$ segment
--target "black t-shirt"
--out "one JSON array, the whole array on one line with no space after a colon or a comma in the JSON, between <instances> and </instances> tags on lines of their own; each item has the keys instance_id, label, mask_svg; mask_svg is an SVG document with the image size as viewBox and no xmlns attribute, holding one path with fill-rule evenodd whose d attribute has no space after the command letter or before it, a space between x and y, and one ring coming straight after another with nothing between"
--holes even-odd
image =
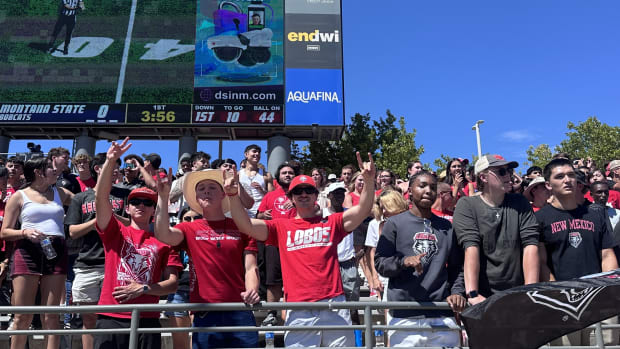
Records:
<instances>
[{"instance_id":1,"label":"black t-shirt","mask_svg":"<svg viewBox=\"0 0 620 349\"><path fill-rule=\"evenodd\" d=\"M129 182L125 182L115 184L114 186L120 188L132 190L138 188L146 187L146 182L136 177L133 181Z\"/></svg>"},{"instance_id":2,"label":"black t-shirt","mask_svg":"<svg viewBox=\"0 0 620 349\"><path fill-rule=\"evenodd\" d=\"M89 189L74 196L67 212L64 223L68 233L68 225L82 224L96 218L95 191L90 188ZM103 267L105 262L105 255L102 242L96 230L93 229L82 237L82 242L74 267L81 268ZM125 203L124 199L129 195L129 190L116 187L112 187L110 198L114 214L122 215L125 207Z\"/></svg>"},{"instance_id":3,"label":"black t-shirt","mask_svg":"<svg viewBox=\"0 0 620 349\"><path fill-rule=\"evenodd\" d=\"M603 211L595 207L582 205L573 210L561 210L550 205L546 205L534 214L539 222L540 241L545 245L547 253L547 264L557 280L561 281L601 272L601 265L602 259L601 250L615 247L613 234L609 229L609 225Z\"/></svg>"}]
</instances>

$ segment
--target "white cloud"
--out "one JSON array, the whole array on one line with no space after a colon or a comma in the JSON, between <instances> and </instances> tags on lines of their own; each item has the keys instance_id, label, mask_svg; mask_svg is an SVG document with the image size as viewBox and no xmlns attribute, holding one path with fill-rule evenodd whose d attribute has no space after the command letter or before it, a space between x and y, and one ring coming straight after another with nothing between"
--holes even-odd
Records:
<instances>
[{"instance_id":1,"label":"white cloud","mask_svg":"<svg viewBox=\"0 0 620 349\"><path fill-rule=\"evenodd\" d=\"M503 140L517 142L525 141L529 141L535 139L536 135L529 131L525 130L513 130L511 131L503 132L500 136Z\"/></svg>"}]
</instances>

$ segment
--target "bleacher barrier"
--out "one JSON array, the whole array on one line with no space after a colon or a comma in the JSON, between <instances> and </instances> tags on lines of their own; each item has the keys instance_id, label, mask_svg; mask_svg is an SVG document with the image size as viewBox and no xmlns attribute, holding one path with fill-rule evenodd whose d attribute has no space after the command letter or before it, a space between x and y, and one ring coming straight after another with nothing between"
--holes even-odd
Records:
<instances>
[{"instance_id":1,"label":"bleacher barrier","mask_svg":"<svg viewBox=\"0 0 620 349\"><path fill-rule=\"evenodd\" d=\"M362 302L314 302L270 303L262 302L252 306L241 303L223 303L213 304L197 303L175 304L146 304L71 306L8 306L0 307L0 314L21 313L30 314L53 313L94 313L131 312L130 328L124 329L87 329L27 330L16 330L4 331L0 334L0 338L15 335L75 335L105 333L126 333L130 335L130 342L129 349L137 348L138 333L191 332L206 332L265 331L306 331L310 328L314 330L340 330L344 329L355 330L364 330L365 348L374 348L374 330L416 330L420 327L380 325L373 324L372 317L372 311L382 309L415 309L419 310L438 309L450 309L446 302L388 302L364 301ZM346 309L363 311L363 324L346 326L314 326L310 327L290 326L279 326L259 327L253 326L199 327L177 327L143 328L138 327L140 312L189 311L221 311L244 310L260 311L269 310L301 310L303 309ZM605 346L602 333L603 329L620 329L620 325L602 325L598 323L589 327L595 331L596 345L592 346L553 346L554 349L596 348L603 349L620 349L620 345L612 346ZM430 330L445 331L444 328ZM453 331L461 331L460 328Z\"/></svg>"}]
</instances>

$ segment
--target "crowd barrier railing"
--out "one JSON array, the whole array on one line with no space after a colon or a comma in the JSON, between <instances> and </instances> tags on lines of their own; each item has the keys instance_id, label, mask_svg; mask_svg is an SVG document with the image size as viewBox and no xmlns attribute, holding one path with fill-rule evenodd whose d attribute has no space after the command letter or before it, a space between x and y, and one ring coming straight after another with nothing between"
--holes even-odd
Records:
<instances>
[{"instance_id":1,"label":"crowd barrier railing","mask_svg":"<svg viewBox=\"0 0 620 349\"><path fill-rule=\"evenodd\" d=\"M290 326L271 326L267 327L247 326L193 327L177 327L139 328L140 312L190 311L195 312L209 311L262 310L307 310L340 309L363 310L364 325L357 325L337 326L333 325L311 326L312 330L364 330L365 338L365 348L369 349L373 348L374 338L374 330L414 330L419 329L435 331L446 331L446 328L432 329L407 326L373 325L372 316L372 310L394 309L439 310L450 309L446 302L386 302L366 301L364 302L306 302L272 303L262 302L252 306L242 303L196 303L174 304L137 304L115 305L61 306L6 306L0 307L0 314L35 314L50 313L54 314L77 313L100 313L131 312L130 328L122 329L67 329L45 330L14 330L6 331L0 336L19 335L75 335L104 333L129 334L130 340L129 349L137 349L138 333L193 332L225 332L248 331L307 331L310 327ZM620 345L616 346L604 346L602 329L620 329L620 325L602 325L598 323L588 327L595 331L596 345L592 346L571 347L567 346L553 346L554 349L594 348L605 349L620 349ZM459 332L463 329L452 329Z\"/></svg>"}]
</instances>

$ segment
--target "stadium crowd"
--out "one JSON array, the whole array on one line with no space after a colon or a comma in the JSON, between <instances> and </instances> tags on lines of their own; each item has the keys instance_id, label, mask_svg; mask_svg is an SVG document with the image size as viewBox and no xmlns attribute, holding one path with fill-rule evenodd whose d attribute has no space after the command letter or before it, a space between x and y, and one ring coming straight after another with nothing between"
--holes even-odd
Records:
<instances>
[{"instance_id":1,"label":"stadium crowd","mask_svg":"<svg viewBox=\"0 0 620 349\"><path fill-rule=\"evenodd\" d=\"M343 164L339 175L316 168L305 174L299 161L283 162L272 175L260 162L262 151L258 145L248 145L238 166L234 159L214 159L202 150L180 159L177 172L162 168L159 154L131 154L129 139L112 143L107 153L73 155L61 146L26 161L16 157L0 158L0 212L2 251L0 267L0 305L100 305L156 303L166 296L169 303L279 302L340 302L360 300L360 286L366 281L373 297L390 301L447 301L451 310L389 310L385 315L388 324L418 326L429 330L389 331L389 346L460 346L458 315L467 305L478 304L498 291L542 281L561 281L618 268L620 229L620 159L597 165L589 159L572 159L569 154L558 154L543 168L532 166L521 176L514 170L519 164L497 155L485 155L470 166L468 159L453 158L443 171L431 172L415 160L408 164L408 178L399 178L389 169L376 169L371 154L357 154L357 164ZM356 313L344 310L295 310L280 314L272 310L259 325L252 311L201 312L173 312L164 314L170 326L189 327L278 325L309 326L307 331L286 332L285 346L354 346L354 330L313 331L312 325L347 325L360 322ZM69 315L42 314L38 326L49 329L65 327L109 329L130 327L130 312ZM197 332L193 334L173 333L174 348L257 347L258 332ZM127 348L128 334L82 335L83 348ZM558 339L553 345L590 345L589 333L584 330ZM33 326L33 314L14 314L9 329L20 330ZM160 334L140 334L139 348L160 348ZM160 313L141 313L140 327L160 327ZM25 348L27 336L11 337L11 348ZM60 336L47 336L47 348L59 348ZM611 331L605 337L607 344L618 344L619 334Z\"/></svg>"}]
</instances>

